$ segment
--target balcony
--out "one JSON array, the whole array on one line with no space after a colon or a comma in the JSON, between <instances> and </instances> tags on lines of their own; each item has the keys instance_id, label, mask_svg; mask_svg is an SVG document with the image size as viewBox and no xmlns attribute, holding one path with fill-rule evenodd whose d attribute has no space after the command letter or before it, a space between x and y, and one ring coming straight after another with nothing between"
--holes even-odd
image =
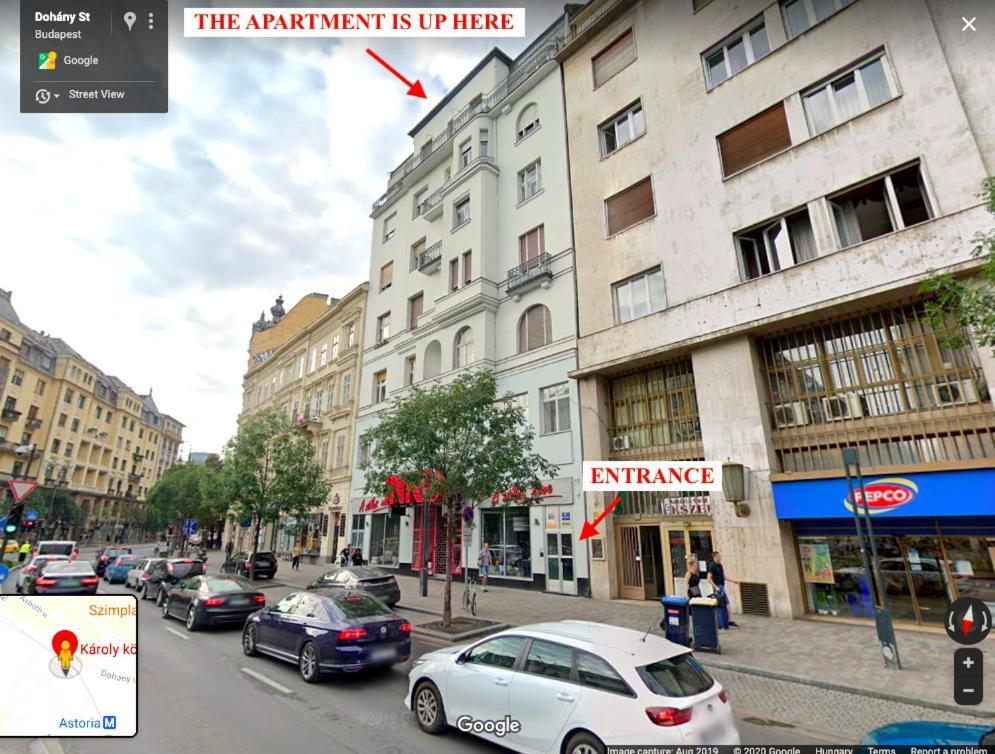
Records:
<instances>
[{"instance_id":1,"label":"balcony","mask_svg":"<svg viewBox=\"0 0 995 754\"><path fill-rule=\"evenodd\" d=\"M141 453L135 452L132 456L133 460L137 462L141 462L145 460L144 457Z\"/></svg>"},{"instance_id":2,"label":"balcony","mask_svg":"<svg viewBox=\"0 0 995 754\"><path fill-rule=\"evenodd\" d=\"M430 194L419 206L419 214L423 219L432 220L440 216L443 208L442 197L445 186Z\"/></svg>"},{"instance_id":3,"label":"balcony","mask_svg":"<svg viewBox=\"0 0 995 754\"><path fill-rule=\"evenodd\" d=\"M25 425L26 429L31 430L35 430L40 428L43 424L43 420L37 417L30 417L26 419Z\"/></svg>"},{"instance_id":4,"label":"balcony","mask_svg":"<svg viewBox=\"0 0 995 754\"><path fill-rule=\"evenodd\" d=\"M0 440L0 453L10 453L14 452L16 447L17 447L16 443L6 440Z\"/></svg>"},{"instance_id":5,"label":"balcony","mask_svg":"<svg viewBox=\"0 0 995 754\"><path fill-rule=\"evenodd\" d=\"M0 413L0 419L12 422L17 421L20 417L22 412L19 411L14 408L4 408Z\"/></svg>"},{"instance_id":6,"label":"balcony","mask_svg":"<svg viewBox=\"0 0 995 754\"><path fill-rule=\"evenodd\" d=\"M296 422L299 425L310 431L316 430L320 429L322 418L320 412L313 412L309 414L301 414L297 417Z\"/></svg>"},{"instance_id":7,"label":"balcony","mask_svg":"<svg viewBox=\"0 0 995 754\"><path fill-rule=\"evenodd\" d=\"M429 274L434 272L441 268L442 244L441 240L419 253L417 261L417 267L419 271L425 274Z\"/></svg>"},{"instance_id":8,"label":"balcony","mask_svg":"<svg viewBox=\"0 0 995 754\"><path fill-rule=\"evenodd\" d=\"M142 478L141 474L133 473L128 473L128 482L139 482Z\"/></svg>"},{"instance_id":9,"label":"balcony","mask_svg":"<svg viewBox=\"0 0 995 754\"><path fill-rule=\"evenodd\" d=\"M506 293L519 295L530 288L538 286L548 287L552 279L551 262L551 256L546 252L537 257L509 270L506 288Z\"/></svg>"}]
</instances>

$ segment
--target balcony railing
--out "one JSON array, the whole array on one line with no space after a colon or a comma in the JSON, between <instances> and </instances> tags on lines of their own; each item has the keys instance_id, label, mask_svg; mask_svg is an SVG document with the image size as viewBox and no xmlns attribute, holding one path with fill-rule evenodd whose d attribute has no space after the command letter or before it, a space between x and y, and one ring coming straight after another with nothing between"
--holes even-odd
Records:
<instances>
[{"instance_id":1,"label":"balcony railing","mask_svg":"<svg viewBox=\"0 0 995 754\"><path fill-rule=\"evenodd\" d=\"M442 195L445 187L444 186L434 192L419 204L419 215L424 217L436 207L441 204Z\"/></svg>"},{"instance_id":2,"label":"balcony railing","mask_svg":"<svg viewBox=\"0 0 995 754\"><path fill-rule=\"evenodd\" d=\"M551 262L551 256L546 252L537 257L509 270L506 290L509 294L532 284L552 279Z\"/></svg>"},{"instance_id":3,"label":"balcony railing","mask_svg":"<svg viewBox=\"0 0 995 754\"><path fill-rule=\"evenodd\" d=\"M144 457L141 453L135 452L132 456L134 461L139 462L140 462L144 461Z\"/></svg>"},{"instance_id":4,"label":"balcony railing","mask_svg":"<svg viewBox=\"0 0 995 754\"><path fill-rule=\"evenodd\" d=\"M30 417L26 420L25 425L27 429L33 430L37 429L41 427L43 423L43 419L36 417Z\"/></svg>"},{"instance_id":5,"label":"balcony railing","mask_svg":"<svg viewBox=\"0 0 995 754\"><path fill-rule=\"evenodd\" d=\"M141 475L136 473L129 473L128 476L128 480L132 482L137 482L141 480Z\"/></svg>"},{"instance_id":6,"label":"balcony railing","mask_svg":"<svg viewBox=\"0 0 995 754\"><path fill-rule=\"evenodd\" d=\"M22 412L19 411L13 408L5 408L0 411L0 416L3 420L14 421L18 420L20 417Z\"/></svg>"},{"instance_id":7,"label":"balcony railing","mask_svg":"<svg viewBox=\"0 0 995 754\"><path fill-rule=\"evenodd\" d=\"M417 262L418 270L425 273L428 269L441 262L442 244L441 240L419 253Z\"/></svg>"}]
</instances>

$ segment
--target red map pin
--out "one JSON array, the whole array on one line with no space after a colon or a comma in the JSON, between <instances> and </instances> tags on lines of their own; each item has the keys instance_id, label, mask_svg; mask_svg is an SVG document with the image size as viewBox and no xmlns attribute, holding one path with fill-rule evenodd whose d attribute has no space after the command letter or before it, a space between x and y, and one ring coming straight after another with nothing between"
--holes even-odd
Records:
<instances>
[{"instance_id":1,"label":"red map pin","mask_svg":"<svg viewBox=\"0 0 995 754\"><path fill-rule=\"evenodd\" d=\"M74 633L68 630L60 630L53 636L52 645L54 653L58 655L62 648L61 645L62 641L69 641L69 649L72 654L75 654L78 647L78 638Z\"/></svg>"}]
</instances>

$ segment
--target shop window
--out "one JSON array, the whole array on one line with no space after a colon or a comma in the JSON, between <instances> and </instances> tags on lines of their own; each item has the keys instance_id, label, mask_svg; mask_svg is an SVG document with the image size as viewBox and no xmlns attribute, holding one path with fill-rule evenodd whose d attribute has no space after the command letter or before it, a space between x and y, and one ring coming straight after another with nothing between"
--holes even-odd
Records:
<instances>
[{"instance_id":1,"label":"shop window","mask_svg":"<svg viewBox=\"0 0 995 754\"><path fill-rule=\"evenodd\" d=\"M350 539L350 547L363 549L364 544L366 516L365 514L356 514L352 516Z\"/></svg>"},{"instance_id":2,"label":"shop window","mask_svg":"<svg viewBox=\"0 0 995 754\"><path fill-rule=\"evenodd\" d=\"M530 531L531 512L529 508L512 508L508 507L495 510L483 510L482 541L488 543L492 558L491 577L532 578Z\"/></svg>"}]
</instances>

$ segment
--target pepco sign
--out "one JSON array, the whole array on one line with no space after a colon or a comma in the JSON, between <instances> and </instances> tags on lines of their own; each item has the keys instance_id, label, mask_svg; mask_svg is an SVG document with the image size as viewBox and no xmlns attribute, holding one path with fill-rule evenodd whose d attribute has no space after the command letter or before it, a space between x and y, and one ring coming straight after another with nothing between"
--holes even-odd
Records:
<instances>
[{"instance_id":1,"label":"pepco sign","mask_svg":"<svg viewBox=\"0 0 995 754\"><path fill-rule=\"evenodd\" d=\"M895 477L879 479L865 484L866 502L860 500L860 489L855 489L853 494L860 505L861 513L866 504L867 513L874 515L889 512L914 500L919 490L915 483L907 479ZM848 511L854 512L854 498L848 495L843 502Z\"/></svg>"}]
</instances>

